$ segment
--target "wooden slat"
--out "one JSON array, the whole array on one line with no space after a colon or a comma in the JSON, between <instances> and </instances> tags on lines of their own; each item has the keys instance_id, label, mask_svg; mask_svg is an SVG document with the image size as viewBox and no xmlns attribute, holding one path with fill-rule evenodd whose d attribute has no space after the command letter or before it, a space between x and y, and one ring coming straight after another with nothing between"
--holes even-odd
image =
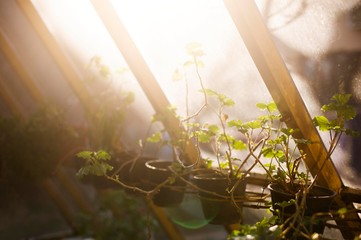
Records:
<instances>
[{"instance_id":1,"label":"wooden slat","mask_svg":"<svg viewBox=\"0 0 361 240\"><path fill-rule=\"evenodd\" d=\"M146 63L137 47L131 38L122 22L108 0L92 0L93 5L113 39L118 48L121 52L129 67L135 76L154 109L158 113L167 115L163 123L168 132L173 139L179 139L180 135L180 128L181 124L179 119L172 115L168 114L166 110L170 105L169 101L163 92L154 76ZM197 158L197 152L195 147L192 143L186 146L185 153L185 160L189 163L194 163Z\"/></svg>"},{"instance_id":2,"label":"wooden slat","mask_svg":"<svg viewBox=\"0 0 361 240\"><path fill-rule=\"evenodd\" d=\"M133 73L156 112L160 114L167 114L166 109L170 104L160 87L158 83L142 56L138 49L132 40L125 27L119 18L108 0L92 0L92 4L112 37L118 48L121 52L129 67ZM179 240L184 238L179 231L166 215L162 209L150 203L150 208L166 232L170 239ZM181 125L179 119L172 115L168 114L166 119L163 123L172 138L177 139L179 135L179 128ZM188 145L186 152L189 162L195 161L197 152L193 145Z\"/></svg>"},{"instance_id":3,"label":"wooden slat","mask_svg":"<svg viewBox=\"0 0 361 240\"><path fill-rule=\"evenodd\" d=\"M66 190L68 194L80 209L85 213L91 214L95 212L94 206L92 205L90 201L85 195L85 194L74 181L60 166L57 170L55 175L61 184Z\"/></svg>"},{"instance_id":4,"label":"wooden slat","mask_svg":"<svg viewBox=\"0 0 361 240\"><path fill-rule=\"evenodd\" d=\"M321 138L313 124L310 116L301 96L298 91L284 62L274 43L270 34L254 1L252 0L224 0L226 6L247 48L265 83L272 97L278 106L280 111L285 118L289 127L301 129L299 137L313 141L318 144L308 144L302 149L307 155L306 165L310 170L313 176L318 172L323 160L326 156L326 149ZM328 187L338 192L344 186L340 177L332 161L328 161L322 171L318 180L318 184ZM361 223L353 222L348 226L361 229ZM341 207L345 206L342 201L338 199L337 204ZM343 232L345 237L350 236L350 232ZM359 219L358 214L353 214L352 218Z\"/></svg>"},{"instance_id":5,"label":"wooden slat","mask_svg":"<svg viewBox=\"0 0 361 240\"><path fill-rule=\"evenodd\" d=\"M6 85L2 83L4 82L1 75L0 76L0 96L3 100L4 102L9 108L13 115L20 116L20 117L22 116L21 112L22 112L21 108L19 105L13 98L9 92L9 91Z\"/></svg>"},{"instance_id":6,"label":"wooden slat","mask_svg":"<svg viewBox=\"0 0 361 240\"><path fill-rule=\"evenodd\" d=\"M306 163L313 176L318 172L318 166L322 165L322 161L326 156L326 151L323 142L313 124L310 116L301 96L300 95L280 54L274 44L271 37L253 0L237 1L229 0L225 0L226 5L240 34L269 91L280 110L280 111L287 121L287 125L291 127L300 129L300 137L310 140L318 144L308 144L304 150L308 157ZM330 160L319 178L319 184L338 190L342 187L342 182L340 176Z\"/></svg>"},{"instance_id":7,"label":"wooden slat","mask_svg":"<svg viewBox=\"0 0 361 240\"><path fill-rule=\"evenodd\" d=\"M76 219L76 217L77 217L68 204L62 193L56 186L53 180L51 179L47 179L42 182L42 185L45 190L54 202L61 213L65 220L69 225L72 229L76 229L78 223Z\"/></svg>"},{"instance_id":8,"label":"wooden slat","mask_svg":"<svg viewBox=\"0 0 361 240\"><path fill-rule=\"evenodd\" d=\"M340 193L343 199L348 202L359 203L361 203L361 189L360 189L345 187Z\"/></svg>"},{"instance_id":9,"label":"wooden slat","mask_svg":"<svg viewBox=\"0 0 361 240\"><path fill-rule=\"evenodd\" d=\"M34 7L30 0L16 0L17 3L24 13L34 28L40 38L43 42L49 52L61 70L69 84L77 96L80 100L86 111L92 111L93 107L90 95L86 90L84 85L81 79L74 69L70 62L68 60L66 56L62 51L53 35L49 31Z\"/></svg>"},{"instance_id":10,"label":"wooden slat","mask_svg":"<svg viewBox=\"0 0 361 240\"><path fill-rule=\"evenodd\" d=\"M56 187L54 181L51 179L47 179L42 182L42 185L46 191L52 199L58 208L62 215L66 221L71 227L75 227L76 225L75 215L73 214L71 209L70 207L64 198ZM26 117L24 111L24 109L21 109L18 105L8 93L6 90L6 86L2 84L1 78L0 80L0 96L4 98L5 102L12 112L14 114L20 117L20 118L25 119Z\"/></svg>"},{"instance_id":11,"label":"wooden slat","mask_svg":"<svg viewBox=\"0 0 361 240\"><path fill-rule=\"evenodd\" d=\"M14 52L11 48L1 30L0 32L0 48L6 58L10 64L14 69L19 76L24 86L26 86L29 92L34 99L39 102L43 101L42 95L41 94L39 90L35 85L31 78L25 69L20 62L18 58Z\"/></svg>"},{"instance_id":12,"label":"wooden slat","mask_svg":"<svg viewBox=\"0 0 361 240\"><path fill-rule=\"evenodd\" d=\"M55 61L63 72L66 78L72 87L77 96L80 98L86 110L90 111L92 102L86 90L82 84L79 78L65 56L61 51L52 35L51 35L30 1L24 0L19 0L17 3L29 20L51 54ZM94 210L89 200L83 194L78 187L74 186L66 176L63 170L59 169L56 176L62 186L70 197L81 210L87 213L92 213ZM19 75L21 80L26 88L31 94L34 100L39 104L43 101L44 98L31 78L20 63L15 54L12 53L11 48L5 48L7 56L16 71ZM65 199L55 187L55 183L52 179L48 179L43 182L43 185L50 196L55 200L57 205L63 214L63 215L69 223L75 223L74 215L69 214L70 206L66 203ZM3 38L1 43L6 43Z\"/></svg>"},{"instance_id":13,"label":"wooden slat","mask_svg":"<svg viewBox=\"0 0 361 240\"><path fill-rule=\"evenodd\" d=\"M168 235L171 240L182 240L184 239L181 233L177 227L173 224L162 208L155 206L151 201L148 205L157 219L159 223L160 223L164 230Z\"/></svg>"}]
</instances>

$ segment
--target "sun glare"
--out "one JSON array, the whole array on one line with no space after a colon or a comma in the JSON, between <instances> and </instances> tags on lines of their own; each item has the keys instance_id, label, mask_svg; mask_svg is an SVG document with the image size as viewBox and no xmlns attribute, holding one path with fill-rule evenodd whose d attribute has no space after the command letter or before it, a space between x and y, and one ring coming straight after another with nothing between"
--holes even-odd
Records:
<instances>
[{"instance_id":1,"label":"sun glare","mask_svg":"<svg viewBox=\"0 0 361 240\"><path fill-rule=\"evenodd\" d=\"M205 54L201 58L205 66L202 70L202 75L210 88L217 88L226 86L222 82L239 81L235 76L242 79L257 78L257 72L249 56L246 51L242 40L221 0L181 0L156 0L152 1L138 0L125 0L119 1L111 0L110 3L126 28L135 44L160 85L164 93L172 104L179 104L184 98L184 83L171 81L176 69L189 59L186 49L187 44L193 42L200 43ZM69 0L55 1L33 0L34 5L52 33L65 49L74 61L85 65L95 56L100 56L103 62L111 69L127 67L127 64L96 11L91 1L73 1ZM193 78L190 85L196 93L199 88L198 79ZM254 88L258 93L260 84L252 83L247 90ZM193 100L193 105L201 105L202 97ZM249 94L253 92L244 90L243 94ZM232 61L233 67L228 64ZM243 85L250 83L245 81ZM241 95L237 92L236 97ZM247 71L242 71L243 67ZM137 85L136 80L133 84Z\"/></svg>"}]
</instances>

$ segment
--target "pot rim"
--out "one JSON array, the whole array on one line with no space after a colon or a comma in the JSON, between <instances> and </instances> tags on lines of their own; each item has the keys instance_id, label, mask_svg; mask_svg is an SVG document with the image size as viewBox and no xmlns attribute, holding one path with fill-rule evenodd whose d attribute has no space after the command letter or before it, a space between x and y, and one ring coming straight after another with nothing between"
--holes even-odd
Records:
<instances>
[{"instance_id":1,"label":"pot rim","mask_svg":"<svg viewBox=\"0 0 361 240\"><path fill-rule=\"evenodd\" d=\"M160 159L152 159L154 160L150 160L145 163L145 166L150 169L160 171L165 171L163 172L169 171L171 171L167 168L172 165L173 162L171 161ZM156 166L153 164L163 164L160 166Z\"/></svg>"},{"instance_id":2,"label":"pot rim","mask_svg":"<svg viewBox=\"0 0 361 240\"><path fill-rule=\"evenodd\" d=\"M193 179L200 180L215 180L213 181L220 180L229 180L227 179L236 180L242 179L240 180L244 181L246 180L248 176L245 176L243 179L235 177L231 178L230 178L226 175L223 175L215 172L212 172L208 173L201 173L195 174L193 175Z\"/></svg>"},{"instance_id":3,"label":"pot rim","mask_svg":"<svg viewBox=\"0 0 361 240\"><path fill-rule=\"evenodd\" d=\"M313 186L319 189L325 190L325 191L329 192L329 194L317 195L307 195L307 198L315 198L319 199L328 198L334 198L337 194L337 192L329 188L317 185L315 185ZM270 183L267 187L270 191L274 191L280 193L281 193L288 196L293 196L293 194L285 192L281 190L276 189L273 187L280 184L276 182L272 182L274 183Z\"/></svg>"}]
</instances>

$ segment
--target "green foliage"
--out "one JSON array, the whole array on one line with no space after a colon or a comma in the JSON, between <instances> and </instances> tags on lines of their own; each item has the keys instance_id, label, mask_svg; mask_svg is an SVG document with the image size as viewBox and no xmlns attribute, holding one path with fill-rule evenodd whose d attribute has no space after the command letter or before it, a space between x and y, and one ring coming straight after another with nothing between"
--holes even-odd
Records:
<instances>
[{"instance_id":1,"label":"green foliage","mask_svg":"<svg viewBox=\"0 0 361 240\"><path fill-rule=\"evenodd\" d=\"M116 191L108 191L97 197L97 201L95 205L96 211L92 214L86 214L84 213L79 216L78 227L80 234L85 237L91 237L97 240L102 240L106 239L110 240L127 239L141 240L148 239L149 233L148 231L152 230L154 232L159 231L159 228L155 219L148 213L143 200L128 195L122 190L118 190Z\"/></svg>"},{"instance_id":2,"label":"green foliage","mask_svg":"<svg viewBox=\"0 0 361 240\"><path fill-rule=\"evenodd\" d=\"M334 118L330 119L325 116L317 116L313 118L314 125L321 131L327 131L339 133L345 133L354 137L359 135L359 132L353 130L345 127L347 121L354 119L356 115L355 109L349 103L350 99L352 95L350 94L335 94L331 99L331 103L322 106L321 110L325 113L330 113L334 114Z\"/></svg>"},{"instance_id":3,"label":"green foliage","mask_svg":"<svg viewBox=\"0 0 361 240\"><path fill-rule=\"evenodd\" d=\"M116 143L119 145L119 139L121 138L122 130L122 126L128 109L133 102L135 97L133 92L125 90L123 84L121 84L124 76L116 76L112 70L106 65L102 61L101 57L95 56L90 61L87 67L87 75L85 82L91 95L94 110L86 112L86 116L90 127L90 144L93 149L104 149L108 151L113 150L112 145ZM123 74L126 72L123 68L119 73Z\"/></svg>"},{"instance_id":4,"label":"green foliage","mask_svg":"<svg viewBox=\"0 0 361 240\"><path fill-rule=\"evenodd\" d=\"M235 104L235 103L232 99L228 97L223 94L217 92L211 89L201 89L203 90L199 90L204 93L208 96L217 98L217 99L221 105L228 106L234 106Z\"/></svg>"},{"instance_id":5,"label":"green foliage","mask_svg":"<svg viewBox=\"0 0 361 240\"><path fill-rule=\"evenodd\" d=\"M204 50L203 52L202 45L200 43L196 42L190 42L192 43L188 43L186 47L187 53L191 56L196 57L200 57L204 55Z\"/></svg>"},{"instance_id":6,"label":"green foliage","mask_svg":"<svg viewBox=\"0 0 361 240\"><path fill-rule=\"evenodd\" d=\"M147 141L152 143L156 143L160 142L163 138L162 139L162 134L160 132L156 132L151 135L153 136L151 136L146 139Z\"/></svg>"},{"instance_id":7,"label":"green foliage","mask_svg":"<svg viewBox=\"0 0 361 240\"><path fill-rule=\"evenodd\" d=\"M64 112L60 107L49 105L43 105L36 110L28 119L23 121L16 117L0 118L0 146L1 152L0 159L3 165L5 173L4 174L20 180L33 181L37 181L43 179L52 175L60 163L61 158L67 154L74 146L78 138L78 135L74 128L66 122Z\"/></svg>"},{"instance_id":8,"label":"green foliage","mask_svg":"<svg viewBox=\"0 0 361 240\"><path fill-rule=\"evenodd\" d=\"M103 176L107 175L107 172L112 170L113 168L112 166L107 163L111 160L111 155L105 151L101 150L96 152L86 151L79 152L76 156L85 160L86 160L86 162L84 166L80 168L78 172L77 171L77 176L80 177L91 174L98 176Z\"/></svg>"},{"instance_id":9,"label":"green foliage","mask_svg":"<svg viewBox=\"0 0 361 240\"><path fill-rule=\"evenodd\" d=\"M277 218L278 217L271 217L269 218L264 218L260 221L253 225L243 224L245 225L240 225L240 230L236 230L232 231L230 235L226 238L229 240L234 240L239 238L236 237L243 237L241 236L247 237L244 239L265 239L274 240L278 239L281 234L281 227L277 225L275 225Z\"/></svg>"},{"instance_id":10,"label":"green foliage","mask_svg":"<svg viewBox=\"0 0 361 240\"><path fill-rule=\"evenodd\" d=\"M262 110L266 110L270 113L272 113L276 111L277 109L277 105L273 102L267 104L263 103L258 103L257 102L256 107Z\"/></svg>"}]
</instances>

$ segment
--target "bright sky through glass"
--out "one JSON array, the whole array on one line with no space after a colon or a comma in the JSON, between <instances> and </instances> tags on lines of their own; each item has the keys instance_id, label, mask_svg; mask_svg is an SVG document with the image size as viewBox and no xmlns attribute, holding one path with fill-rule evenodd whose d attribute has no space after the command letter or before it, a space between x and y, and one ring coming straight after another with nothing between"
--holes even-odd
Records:
<instances>
[{"instance_id":1,"label":"bright sky through glass","mask_svg":"<svg viewBox=\"0 0 361 240\"><path fill-rule=\"evenodd\" d=\"M200 42L205 53L202 59L205 65L200 71L207 88L215 89L234 99L237 105L234 114L252 117L252 112L248 107L254 108L255 103L269 101L270 96L249 54L226 9L222 0L109 0L137 46L170 102L179 106L184 106L184 83L171 81L174 70L188 59L185 48L188 42ZM256 0L273 37L312 116L319 112L318 96L312 92L313 82L309 79L315 79L315 73L299 72L297 70L307 71L313 67L315 62L331 52L340 51L350 51L356 48L360 49L360 32L350 31L347 22L347 12L358 0L340 1L330 1ZM101 21L89 0L32 0L35 6L46 24L61 46L76 64L85 66L93 56L101 56L105 64L113 69L126 66L126 63ZM200 88L196 77L189 75L190 85L193 89L191 104L196 110L204 101L197 91ZM297 69L300 58L306 65ZM141 91L138 86L137 101ZM148 101L143 97L142 102Z\"/></svg>"}]
</instances>

